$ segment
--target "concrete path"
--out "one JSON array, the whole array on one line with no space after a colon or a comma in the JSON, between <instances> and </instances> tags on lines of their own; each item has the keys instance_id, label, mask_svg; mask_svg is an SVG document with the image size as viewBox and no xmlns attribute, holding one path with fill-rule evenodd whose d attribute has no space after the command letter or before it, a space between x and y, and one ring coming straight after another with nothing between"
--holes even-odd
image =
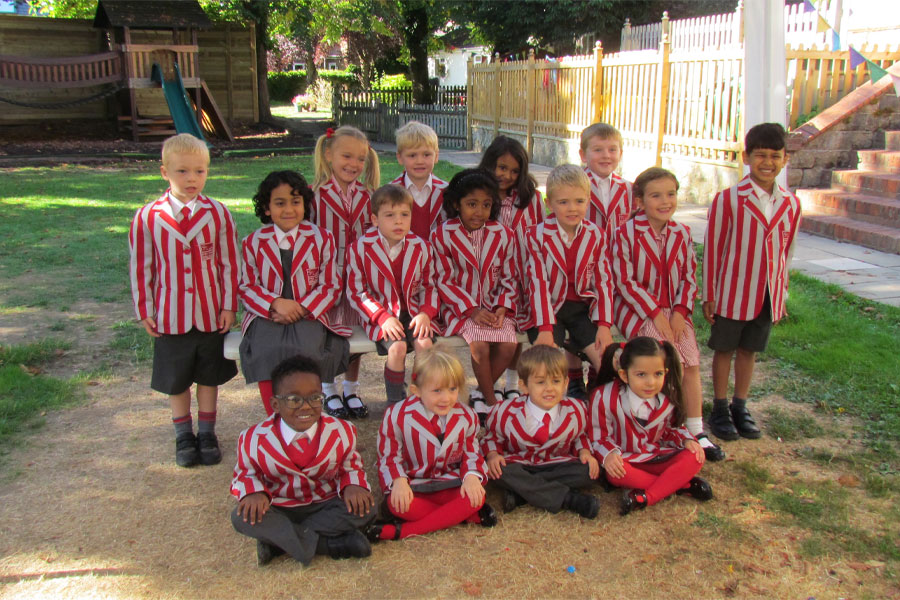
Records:
<instances>
[{"instance_id":1,"label":"concrete path","mask_svg":"<svg viewBox=\"0 0 900 600\"><path fill-rule=\"evenodd\" d=\"M835 241L801 232L798 236L791 267L826 282L836 284L861 297L900 307L900 255L885 253L852 244ZM694 204L681 204L677 210L676 219L690 227L695 242L702 243L705 232L708 207ZM465 168L478 166L481 154L475 151L441 150L440 159ZM543 192L547 176L552 169L543 165L530 164L529 169ZM373 147L382 152L397 153L394 144L374 143Z\"/></svg>"}]
</instances>

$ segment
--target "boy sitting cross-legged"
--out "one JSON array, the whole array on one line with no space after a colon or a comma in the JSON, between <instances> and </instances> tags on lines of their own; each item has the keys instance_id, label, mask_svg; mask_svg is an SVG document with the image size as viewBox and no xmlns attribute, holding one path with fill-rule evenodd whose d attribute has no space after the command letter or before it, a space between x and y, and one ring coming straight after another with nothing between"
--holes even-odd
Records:
<instances>
[{"instance_id":1,"label":"boy sitting cross-legged","mask_svg":"<svg viewBox=\"0 0 900 600\"><path fill-rule=\"evenodd\" d=\"M273 370L271 378L274 394L271 400L274 415L242 432L240 436L231 493L240 500L230 517L238 533L257 539L257 559L259 567L265 565L275 556L285 553L307 566L317 553L333 558L366 557L372 552L369 542L359 529L365 527L375 518L374 503L360 455L356 448L357 431L350 422L322 414L323 395L318 365L310 359L298 356L283 361Z\"/></svg>"},{"instance_id":2,"label":"boy sitting cross-legged","mask_svg":"<svg viewBox=\"0 0 900 600\"><path fill-rule=\"evenodd\" d=\"M509 511L526 502L554 513L564 508L587 518L595 518L600 504L594 496L577 492L578 488L586 487L599 476L599 464L592 454L586 432L586 414L583 402L564 396L568 383L566 358L560 350L541 345L530 348L521 355L518 370L525 395L496 404L489 413L483 445L489 474L504 490L504 510Z\"/></svg>"}]
</instances>

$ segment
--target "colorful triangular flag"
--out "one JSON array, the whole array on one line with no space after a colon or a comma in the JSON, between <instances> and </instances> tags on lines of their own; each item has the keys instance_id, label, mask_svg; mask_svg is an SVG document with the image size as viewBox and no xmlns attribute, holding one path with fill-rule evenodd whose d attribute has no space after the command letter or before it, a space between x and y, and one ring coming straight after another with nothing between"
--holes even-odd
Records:
<instances>
[{"instance_id":1,"label":"colorful triangular flag","mask_svg":"<svg viewBox=\"0 0 900 600\"><path fill-rule=\"evenodd\" d=\"M816 12L817 10L810 0L804 0L803 7L803 12Z\"/></svg>"},{"instance_id":2,"label":"colorful triangular flag","mask_svg":"<svg viewBox=\"0 0 900 600\"><path fill-rule=\"evenodd\" d=\"M866 58L867 68L868 66L870 80L874 83L878 81L887 75L887 71L872 61Z\"/></svg>"},{"instance_id":3,"label":"colorful triangular flag","mask_svg":"<svg viewBox=\"0 0 900 600\"><path fill-rule=\"evenodd\" d=\"M899 76L892 74L891 75L896 95L900 96L900 76Z\"/></svg>"},{"instance_id":4,"label":"colorful triangular flag","mask_svg":"<svg viewBox=\"0 0 900 600\"><path fill-rule=\"evenodd\" d=\"M841 41L839 36L836 31L832 30L832 51L839 51L841 47Z\"/></svg>"},{"instance_id":5,"label":"colorful triangular flag","mask_svg":"<svg viewBox=\"0 0 900 600\"><path fill-rule=\"evenodd\" d=\"M850 68L855 69L861 64L867 60L862 55L851 46L849 47L850 63Z\"/></svg>"},{"instance_id":6,"label":"colorful triangular flag","mask_svg":"<svg viewBox=\"0 0 900 600\"><path fill-rule=\"evenodd\" d=\"M817 31L819 33L828 31L831 28L827 21L821 16L818 16Z\"/></svg>"}]
</instances>

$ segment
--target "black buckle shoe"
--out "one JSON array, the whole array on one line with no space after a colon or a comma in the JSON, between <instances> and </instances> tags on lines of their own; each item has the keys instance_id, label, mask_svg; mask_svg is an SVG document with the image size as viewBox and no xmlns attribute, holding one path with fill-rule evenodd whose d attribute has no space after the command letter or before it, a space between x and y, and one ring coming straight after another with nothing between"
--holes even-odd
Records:
<instances>
[{"instance_id":1,"label":"black buckle shoe","mask_svg":"<svg viewBox=\"0 0 900 600\"><path fill-rule=\"evenodd\" d=\"M222 459L222 453L219 446L216 434L212 432L202 432L197 435L200 458L200 462L204 465L212 465L219 464Z\"/></svg>"},{"instance_id":2,"label":"black buckle shoe","mask_svg":"<svg viewBox=\"0 0 900 600\"><path fill-rule=\"evenodd\" d=\"M742 437L749 439L757 439L761 437L762 433L750 414L746 407L736 407L732 405L730 408L730 414L737 432Z\"/></svg>"},{"instance_id":3,"label":"black buckle shoe","mask_svg":"<svg viewBox=\"0 0 900 600\"><path fill-rule=\"evenodd\" d=\"M515 492L510 490L504 490L503 495L502 507L504 513L508 513L527 503L525 499Z\"/></svg>"},{"instance_id":4,"label":"black buckle shoe","mask_svg":"<svg viewBox=\"0 0 900 600\"><path fill-rule=\"evenodd\" d=\"M271 562L276 557L286 553L280 548L274 545L268 543L261 540L257 540L257 566L260 567L264 566Z\"/></svg>"},{"instance_id":5,"label":"black buckle shoe","mask_svg":"<svg viewBox=\"0 0 900 600\"><path fill-rule=\"evenodd\" d=\"M740 435L735 427L730 411L717 412L713 410L707 422L710 432L718 438L725 441L733 441L739 439Z\"/></svg>"},{"instance_id":6,"label":"black buckle shoe","mask_svg":"<svg viewBox=\"0 0 900 600\"><path fill-rule=\"evenodd\" d=\"M197 438L193 432L187 432L176 437L176 453L175 451L176 464L181 467L191 467L200 463L201 459Z\"/></svg>"},{"instance_id":7,"label":"black buckle shoe","mask_svg":"<svg viewBox=\"0 0 900 600\"><path fill-rule=\"evenodd\" d=\"M371 546L368 539L362 532L356 530L339 536L333 537L326 537L327 553L329 557L333 559L360 558L371 556Z\"/></svg>"},{"instance_id":8,"label":"black buckle shoe","mask_svg":"<svg viewBox=\"0 0 900 600\"><path fill-rule=\"evenodd\" d=\"M689 487L680 489L676 491L676 495L688 495L699 501L704 502L713 498L713 493L710 485L704 478L694 476L689 483Z\"/></svg>"},{"instance_id":9,"label":"black buckle shoe","mask_svg":"<svg viewBox=\"0 0 900 600\"><path fill-rule=\"evenodd\" d=\"M368 408L362 401L357 394L353 393L354 394L347 395L343 397L343 404L351 419L360 419L368 417ZM354 398L360 401L361 406L356 407L350 406L349 401Z\"/></svg>"},{"instance_id":10,"label":"black buckle shoe","mask_svg":"<svg viewBox=\"0 0 900 600\"><path fill-rule=\"evenodd\" d=\"M623 493L620 503L620 515L624 516L630 513L634 510L641 510L647 507L647 500L645 491L638 489L626 489Z\"/></svg>"},{"instance_id":11,"label":"black buckle shoe","mask_svg":"<svg viewBox=\"0 0 900 600\"><path fill-rule=\"evenodd\" d=\"M727 454L717 445L711 442L705 433L702 433L695 436L699 444L703 438L713 445L709 446L704 446L701 442L701 447L702 447L707 461L712 462L718 462L724 460Z\"/></svg>"},{"instance_id":12,"label":"black buckle shoe","mask_svg":"<svg viewBox=\"0 0 900 600\"><path fill-rule=\"evenodd\" d=\"M599 503L596 497L575 491L571 491L567 493L562 505L562 508L576 513L585 518L592 519L596 517L599 511Z\"/></svg>"},{"instance_id":13,"label":"black buckle shoe","mask_svg":"<svg viewBox=\"0 0 900 600\"><path fill-rule=\"evenodd\" d=\"M349 419L349 412L343 402L342 396L335 394L326 398L323 404L323 409L325 413L333 417L346 420ZM334 408L329 408L329 403L335 399L339 400L342 404L338 407Z\"/></svg>"},{"instance_id":14,"label":"black buckle shoe","mask_svg":"<svg viewBox=\"0 0 900 600\"><path fill-rule=\"evenodd\" d=\"M517 398L521 396L521 392L517 389L503 390L503 395L505 399L513 399Z\"/></svg>"},{"instance_id":15,"label":"black buckle shoe","mask_svg":"<svg viewBox=\"0 0 900 600\"><path fill-rule=\"evenodd\" d=\"M497 515L494 509L488 504L484 503L482 507L478 511L478 516L480 520L480 525L483 527L494 527L498 521Z\"/></svg>"}]
</instances>

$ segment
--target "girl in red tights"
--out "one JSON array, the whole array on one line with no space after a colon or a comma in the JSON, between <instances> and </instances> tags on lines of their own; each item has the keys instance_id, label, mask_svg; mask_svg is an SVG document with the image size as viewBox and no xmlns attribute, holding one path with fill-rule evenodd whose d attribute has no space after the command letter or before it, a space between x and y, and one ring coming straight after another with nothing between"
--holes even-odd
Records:
<instances>
[{"instance_id":1,"label":"girl in red tights","mask_svg":"<svg viewBox=\"0 0 900 600\"><path fill-rule=\"evenodd\" d=\"M436 346L417 353L412 375L411 395L405 400L388 407L378 436L378 469L381 486L390 512L397 519L393 522L377 524L368 530L370 540L394 540L427 533L465 522L491 527L497 523L496 513L484 500L485 463L479 451L476 436L480 424L473 409L457 402L465 380L462 366L455 356Z\"/></svg>"},{"instance_id":2,"label":"girl in red tights","mask_svg":"<svg viewBox=\"0 0 900 600\"><path fill-rule=\"evenodd\" d=\"M627 343L611 344L604 353L594 387L588 418L588 427L593 449L605 470L608 481L616 486L626 488L620 503L620 514L625 515L635 509L641 509L654 504L674 493L689 495L700 501L710 500L713 494L709 484L697 475L705 460L704 450L684 425L685 415L681 384L682 369L677 351L672 344L647 337L635 337Z\"/></svg>"}]
</instances>

